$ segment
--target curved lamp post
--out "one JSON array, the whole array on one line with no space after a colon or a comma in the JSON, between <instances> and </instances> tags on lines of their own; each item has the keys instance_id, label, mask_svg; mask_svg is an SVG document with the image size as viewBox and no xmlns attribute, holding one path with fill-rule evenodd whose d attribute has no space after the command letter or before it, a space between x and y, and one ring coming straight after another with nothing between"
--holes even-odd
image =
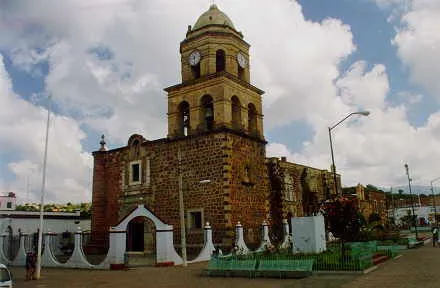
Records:
<instances>
[{"instance_id":1,"label":"curved lamp post","mask_svg":"<svg viewBox=\"0 0 440 288\"><path fill-rule=\"evenodd\" d=\"M440 180L440 177L436 178L431 181L430 182L431 186L431 190L433 199L434 215L434 217L435 225L438 226L437 222L436 213L436 209L435 198L433 184L435 182L438 180Z\"/></svg>"},{"instance_id":2,"label":"curved lamp post","mask_svg":"<svg viewBox=\"0 0 440 288\"><path fill-rule=\"evenodd\" d=\"M414 226L415 230L416 238L418 238L417 225L417 221L414 210L414 206L411 187L411 182L412 180L409 175L409 171L408 164L404 164L405 170L406 168L406 172L408 179L409 190L410 196L410 200L412 212L412 217L414 222Z\"/></svg>"},{"instance_id":3,"label":"curved lamp post","mask_svg":"<svg viewBox=\"0 0 440 288\"><path fill-rule=\"evenodd\" d=\"M371 113L368 111L359 111L357 112L353 112L349 114L344 118L332 126L328 127L329 138L330 142L330 148L331 154L332 164L334 187L335 194L338 194L337 183L336 169L335 164L334 157L332 140L331 131L333 129L350 117L354 115L358 115L367 116Z\"/></svg>"}]
</instances>

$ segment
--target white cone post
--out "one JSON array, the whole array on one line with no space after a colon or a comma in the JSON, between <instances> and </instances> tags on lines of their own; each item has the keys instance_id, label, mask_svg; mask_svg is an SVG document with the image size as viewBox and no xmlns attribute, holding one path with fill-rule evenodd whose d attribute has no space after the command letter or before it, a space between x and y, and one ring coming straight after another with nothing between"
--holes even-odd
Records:
<instances>
[{"instance_id":1,"label":"white cone post","mask_svg":"<svg viewBox=\"0 0 440 288\"><path fill-rule=\"evenodd\" d=\"M10 234L1 234L0 237L0 262L6 265L10 265L12 261L6 257L4 249L5 245L4 246L5 241L5 238Z\"/></svg>"},{"instance_id":2,"label":"white cone post","mask_svg":"<svg viewBox=\"0 0 440 288\"><path fill-rule=\"evenodd\" d=\"M268 250L268 248L272 246L269 236L269 227L268 223L264 220L261 228L262 234L261 243L258 249L257 250L258 252Z\"/></svg>"},{"instance_id":3,"label":"white cone post","mask_svg":"<svg viewBox=\"0 0 440 288\"><path fill-rule=\"evenodd\" d=\"M29 237L30 234L24 233L23 232L20 236L19 243L20 246L19 247L18 252L14 259L12 263L12 266L24 266L26 262L26 253L24 245L24 241L25 237Z\"/></svg>"},{"instance_id":4,"label":"white cone post","mask_svg":"<svg viewBox=\"0 0 440 288\"><path fill-rule=\"evenodd\" d=\"M240 222L237 222L236 227L236 239L235 243L236 253L241 255L242 254L246 254L250 251L249 250L244 241L243 227Z\"/></svg>"},{"instance_id":5,"label":"white cone post","mask_svg":"<svg viewBox=\"0 0 440 288\"><path fill-rule=\"evenodd\" d=\"M71 256L67 262L66 263L71 266L75 268L93 268L94 265L89 264L84 254L82 247L82 232L80 227L78 227L78 228L74 235L74 249Z\"/></svg>"},{"instance_id":6,"label":"white cone post","mask_svg":"<svg viewBox=\"0 0 440 288\"><path fill-rule=\"evenodd\" d=\"M199 254L194 260L190 261L188 261L188 263L192 263L204 261L208 261L211 259L212 255L215 250L215 247L213 243L212 236L212 229L209 223L210 222L207 222L204 227L204 245L202 250Z\"/></svg>"},{"instance_id":7,"label":"white cone post","mask_svg":"<svg viewBox=\"0 0 440 288\"><path fill-rule=\"evenodd\" d=\"M288 221L287 219L283 219L283 226L284 236L282 244L281 243L280 248L284 249L288 249L292 244L292 238L290 234L289 233L289 226Z\"/></svg>"},{"instance_id":8,"label":"white cone post","mask_svg":"<svg viewBox=\"0 0 440 288\"><path fill-rule=\"evenodd\" d=\"M42 258L42 267L61 267L64 265L58 261L54 256L50 246L51 240L57 235L54 233L49 232L44 234L44 246Z\"/></svg>"}]
</instances>

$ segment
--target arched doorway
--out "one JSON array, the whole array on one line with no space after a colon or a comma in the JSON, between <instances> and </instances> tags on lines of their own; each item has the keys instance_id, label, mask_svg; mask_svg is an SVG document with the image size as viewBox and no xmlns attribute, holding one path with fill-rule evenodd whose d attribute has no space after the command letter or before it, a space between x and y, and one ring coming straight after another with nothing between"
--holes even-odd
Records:
<instances>
[{"instance_id":1,"label":"arched doorway","mask_svg":"<svg viewBox=\"0 0 440 288\"><path fill-rule=\"evenodd\" d=\"M157 263L172 263L178 265L183 263L182 259L176 252L173 246L173 226L164 223L158 218L147 208L143 205L139 205L134 209L117 225L111 228L112 231L116 231L116 233L125 232L122 238L114 237L114 243L118 243L119 238L123 241L118 248L113 251L119 258L121 253L126 253L121 257L125 257L125 263L129 266L143 266L154 265ZM130 251L128 245L131 245L131 249L135 248L139 249L143 240L144 246L143 252ZM139 221L143 221L144 225L143 232L140 224ZM129 223L136 219L133 223L139 223L130 225L133 227L129 227ZM145 225L149 225L146 229ZM153 251L152 254L148 252Z\"/></svg>"},{"instance_id":2,"label":"arched doorway","mask_svg":"<svg viewBox=\"0 0 440 288\"><path fill-rule=\"evenodd\" d=\"M147 266L154 265L156 261L156 241L155 237L156 229L154 223L149 219L143 216L139 216L134 218L128 223L127 228L127 236L126 240L127 242L126 246L127 248L128 266Z\"/></svg>"}]
</instances>

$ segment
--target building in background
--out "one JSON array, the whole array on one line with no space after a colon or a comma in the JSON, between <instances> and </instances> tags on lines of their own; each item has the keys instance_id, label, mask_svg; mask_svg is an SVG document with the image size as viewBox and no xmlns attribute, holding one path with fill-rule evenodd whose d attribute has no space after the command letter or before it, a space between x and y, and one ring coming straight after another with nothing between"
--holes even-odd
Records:
<instances>
[{"instance_id":1,"label":"building in background","mask_svg":"<svg viewBox=\"0 0 440 288\"><path fill-rule=\"evenodd\" d=\"M15 210L16 208L16 197L15 193L11 192L7 192L0 195L0 210Z\"/></svg>"},{"instance_id":2,"label":"building in background","mask_svg":"<svg viewBox=\"0 0 440 288\"><path fill-rule=\"evenodd\" d=\"M381 222L384 224L388 218L387 204L385 192L378 189L366 189L366 187L360 184L355 187L348 187L343 189L346 191L350 191L354 189L355 193L350 193L349 192L350 196L356 197L357 204L359 211L367 222L369 220L372 215L374 219L379 217Z\"/></svg>"},{"instance_id":3,"label":"building in background","mask_svg":"<svg viewBox=\"0 0 440 288\"><path fill-rule=\"evenodd\" d=\"M10 234L18 234L22 233L29 234L37 233L39 228L40 220L39 221L40 214L39 212L25 211L20 211L0 210L0 232ZM64 231L74 232L80 229L83 231L90 231L91 228L90 223L90 218L86 217L81 217L80 210L76 212L44 212L44 219L43 232L63 233Z\"/></svg>"}]
</instances>

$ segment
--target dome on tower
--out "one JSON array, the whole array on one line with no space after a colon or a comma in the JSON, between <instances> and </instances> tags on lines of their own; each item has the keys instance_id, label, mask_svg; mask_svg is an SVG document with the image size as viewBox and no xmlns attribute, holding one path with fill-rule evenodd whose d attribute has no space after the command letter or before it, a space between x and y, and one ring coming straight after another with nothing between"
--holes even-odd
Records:
<instances>
[{"instance_id":1,"label":"dome on tower","mask_svg":"<svg viewBox=\"0 0 440 288\"><path fill-rule=\"evenodd\" d=\"M224 13L218 9L218 7L214 4L210 6L209 10L202 14L198 19L193 28L193 30L196 30L209 25L224 25L229 27L235 30L235 28L232 22L228 16Z\"/></svg>"}]
</instances>

